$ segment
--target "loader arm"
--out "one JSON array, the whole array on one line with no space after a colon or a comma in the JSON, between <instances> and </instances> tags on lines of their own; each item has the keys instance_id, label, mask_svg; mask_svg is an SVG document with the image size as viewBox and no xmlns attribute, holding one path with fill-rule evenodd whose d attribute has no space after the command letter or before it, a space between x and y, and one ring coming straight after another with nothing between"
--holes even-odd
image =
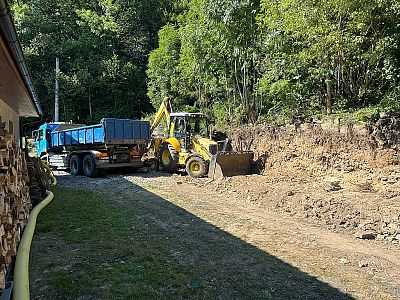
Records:
<instances>
[{"instance_id":1,"label":"loader arm","mask_svg":"<svg viewBox=\"0 0 400 300\"><path fill-rule=\"evenodd\" d=\"M166 118L167 123L167 127L169 130L170 122L170 113L172 112L172 108L168 97L165 97L161 103L161 104L155 116L150 129L151 133L153 133L156 127L160 124L164 117Z\"/></svg>"}]
</instances>

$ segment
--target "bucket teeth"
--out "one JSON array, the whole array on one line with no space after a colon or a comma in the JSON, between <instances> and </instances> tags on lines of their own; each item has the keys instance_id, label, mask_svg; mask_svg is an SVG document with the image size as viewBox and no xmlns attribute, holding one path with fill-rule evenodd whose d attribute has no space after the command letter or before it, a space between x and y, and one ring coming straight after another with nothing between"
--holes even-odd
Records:
<instances>
[{"instance_id":1,"label":"bucket teeth","mask_svg":"<svg viewBox=\"0 0 400 300\"><path fill-rule=\"evenodd\" d=\"M250 151L243 152L221 152L213 156L210 162L209 169L208 178L215 179L223 177L228 177L238 175L245 175L250 173L251 169L251 164L254 157L254 153Z\"/></svg>"}]
</instances>

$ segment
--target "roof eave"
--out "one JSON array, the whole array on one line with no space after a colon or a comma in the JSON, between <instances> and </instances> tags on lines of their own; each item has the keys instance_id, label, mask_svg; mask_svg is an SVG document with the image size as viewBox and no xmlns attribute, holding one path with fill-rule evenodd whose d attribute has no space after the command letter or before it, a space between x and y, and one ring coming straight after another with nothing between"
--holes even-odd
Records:
<instances>
[{"instance_id":1,"label":"roof eave","mask_svg":"<svg viewBox=\"0 0 400 300\"><path fill-rule=\"evenodd\" d=\"M32 80L26 64L22 48L18 39L14 24L11 17L7 1L5 0L0 0L0 32L4 37L8 48L18 68L19 73L29 93L30 98L38 116L42 116L43 112L37 95L33 86Z\"/></svg>"}]
</instances>

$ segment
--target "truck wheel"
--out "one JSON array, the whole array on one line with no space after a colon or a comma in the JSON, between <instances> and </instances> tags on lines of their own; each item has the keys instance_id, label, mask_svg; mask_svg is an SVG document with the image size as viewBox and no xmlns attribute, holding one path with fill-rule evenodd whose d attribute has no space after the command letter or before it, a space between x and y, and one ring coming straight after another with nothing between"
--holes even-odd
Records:
<instances>
[{"instance_id":1,"label":"truck wheel","mask_svg":"<svg viewBox=\"0 0 400 300\"><path fill-rule=\"evenodd\" d=\"M82 158L78 155L73 155L70 159L69 163L71 176L72 175L77 176L77 175L81 175L83 171L83 163Z\"/></svg>"},{"instance_id":2,"label":"truck wheel","mask_svg":"<svg viewBox=\"0 0 400 300\"><path fill-rule=\"evenodd\" d=\"M196 156L194 156L187 161L186 166L186 171L191 177L198 178L203 177L206 172L206 164L203 158Z\"/></svg>"},{"instance_id":3,"label":"truck wheel","mask_svg":"<svg viewBox=\"0 0 400 300\"><path fill-rule=\"evenodd\" d=\"M172 172L176 171L178 167L179 155L179 153L175 150L171 144L164 144L161 148L159 154L159 159L160 165L165 171Z\"/></svg>"},{"instance_id":4,"label":"truck wheel","mask_svg":"<svg viewBox=\"0 0 400 300\"><path fill-rule=\"evenodd\" d=\"M98 176L100 172L100 170L101 169L97 168L96 163L92 155L90 154L89 154L85 156L83 160L83 171L85 176L93 178Z\"/></svg>"}]
</instances>

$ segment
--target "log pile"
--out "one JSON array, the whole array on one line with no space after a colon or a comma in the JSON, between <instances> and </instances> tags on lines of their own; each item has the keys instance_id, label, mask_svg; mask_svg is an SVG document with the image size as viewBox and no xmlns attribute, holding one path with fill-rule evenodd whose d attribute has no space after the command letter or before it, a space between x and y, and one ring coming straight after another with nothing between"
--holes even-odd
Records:
<instances>
[{"instance_id":1,"label":"log pile","mask_svg":"<svg viewBox=\"0 0 400 300\"><path fill-rule=\"evenodd\" d=\"M28 187L29 179L26 157L25 153L20 149L16 147L15 139L13 135L8 133L0 123L0 216L1 220L0 229L0 289L4 289L5 285L5 281L6 271L17 251L17 247L21 237L22 232L28 221L30 211L32 206Z\"/></svg>"},{"instance_id":2,"label":"log pile","mask_svg":"<svg viewBox=\"0 0 400 300\"><path fill-rule=\"evenodd\" d=\"M32 157L28 157L27 164L28 172L30 181L29 183L29 187L31 199L32 204L35 205L39 203L43 198L45 194L46 190L50 190L50 183L44 169L40 158Z\"/></svg>"}]
</instances>

